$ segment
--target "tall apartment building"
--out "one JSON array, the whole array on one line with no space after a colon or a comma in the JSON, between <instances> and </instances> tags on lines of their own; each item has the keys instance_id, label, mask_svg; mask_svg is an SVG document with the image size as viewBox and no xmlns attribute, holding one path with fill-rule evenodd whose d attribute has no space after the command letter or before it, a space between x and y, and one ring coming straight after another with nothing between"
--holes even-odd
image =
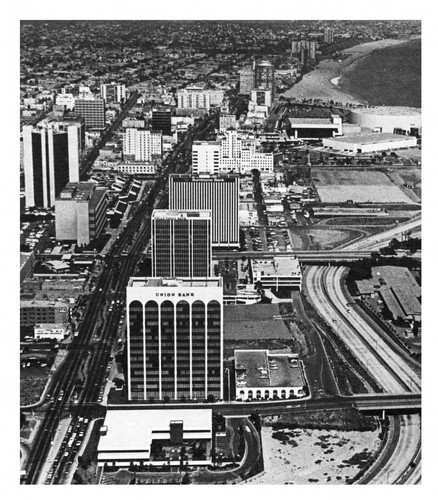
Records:
<instances>
[{"instance_id":1,"label":"tall apartment building","mask_svg":"<svg viewBox=\"0 0 438 500\"><path fill-rule=\"evenodd\" d=\"M211 89L206 91L209 95L209 100L210 106L221 106L222 102L223 102L225 93L224 90L215 89Z\"/></svg>"},{"instance_id":2,"label":"tall apartment building","mask_svg":"<svg viewBox=\"0 0 438 500\"><path fill-rule=\"evenodd\" d=\"M75 113L85 119L85 128L88 130L92 129L95 130L103 130L105 127L105 100L101 98L88 98L82 99L80 98L75 100Z\"/></svg>"},{"instance_id":3,"label":"tall apartment building","mask_svg":"<svg viewBox=\"0 0 438 500\"><path fill-rule=\"evenodd\" d=\"M325 28L324 31L324 42L328 44L329 44L333 43L334 36L334 32L332 28Z\"/></svg>"},{"instance_id":4,"label":"tall apartment building","mask_svg":"<svg viewBox=\"0 0 438 500\"><path fill-rule=\"evenodd\" d=\"M130 278L127 289L127 321L128 371L127 375L129 400L163 400L166 396L175 401L182 398L204 400L210 395L223 399L223 300L222 278L195 278L167 279L159 278Z\"/></svg>"},{"instance_id":5,"label":"tall apartment building","mask_svg":"<svg viewBox=\"0 0 438 500\"><path fill-rule=\"evenodd\" d=\"M210 107L210 96L208 91L205 91L200 88L186 88L188 89L179 90L177 93L177 100L178 104L177 107L181 109L196 109L203 108L209 111Z\"/></svg>"},{"instance_id":6,"label":"tall apartment building","mask_svg":"<svg viewBox=\"0 0 438 500\"><path fill-rule=\"evenodd\" d=\"M234 114L221 114L219 118L219 132L221 133L226 131L227 129L232 128L236 128L237 124L236 117Z\"/></svg>"},{"instance_id":7,"label":"tall apartment building","mask_svg":"<svg viewBox=\"0 0 438 500\"><path fill-rule=\"evenodd\" d=\"M163 135L172 135L171 124L172 113L170 108L154 108L152 111L152 129L155 131L161 131Z\"/></svg>"},{"instance_id":8,"label":"tall apartment building","mask_svg":"<svg viewBox=\"0 0 438 500\"><path fill-rule=\"evenodd\" d=\"M293 40L291 43L291 53L292 57L296 57L300 58L301 62L305 64L309 62L314 62L316 58L316 41L310 40Z\"/></svg>"},{"instance_id":9,"label":"tall apartment building","mask_svg":"<svg viewBox=\"0 0 438 500\"><path fill-rule=\"evenodd\" d=\"M255 77L254 70L250 65L241 69L239 73L240 77L239 90L239 94L244 95L249 95L251 91L255 88Z\"/></svg>"},{"instance_id":10,"label":"tall apartment building","mask_svg":"<svg viewBox=\"0 0 438 500\"><path fill-rule=\"evenodd\" d=\"M68 182L79 182L79 174L80 156L85 144L85 131L84 120L80 118L66 120L43 120L35 127L28 125L23 126L23 159L25 183L26 206L50 207L54 205L56 197Z\"/></svg>"},{"instance_id":11,"label":"tall apartment building","mask_svg":"<svg viewBox=\"0 0 438 500\"><path fill-rule=\"evenodd\" d=\"M151 161L153 156L162 156L162 136L161 132L156 132L145 129L127 128L123 135L123 153L124 157L130 158L136 161Z\"/></svg>"},{"instance_id":12,"label":"tall apartment building","mask_svg":"<svg viewBox=\"0 0 438 500\"><path fill-rule=\"evenodd\" d=\"M219 173L220 159L220 149L221 151L220 141L194 141L192 145L192 174L206 173L215 174Z\"/></svg>"},{"instance_id":13,"label":"tall apartment building","mask_svg":"<svg viewBox=\"0 0 438 500\"><path fill-rule=\"evenodd\" d=\"M169 209L174 210L211 210L212 216L212 247L239 247L239 175L233 175L193 175L181 174L169 176Z\"/></svg>"},{"instance_id":14,"label":"tall apartment building","mask_svg":"<svg viewBox=\"0 0 438 500\"><path fill-rule=\"evenodd\" d=\"M81 182L70 183L64 188L55 202L55 231L56 239L62 241L75 241L80 246L87 245L92 241L100 236L104 227L106 220L106 211L108 203L105 189L96 189L95 183Z\"/></svg>"},{"instance_id":15,"label":"tall apartment building","mask_svg":"<svg viewBox=\"0 0 438 500\"><path fill-rule=\"evenodd\" d=\"M101 98L105 100L105 102L111 101L116 103L120 103L125 101L126 97L126 88L124 84L110 83L112 84L102 84L100 87L100 94Z\"/></svg>"},{"instance_id":16,"label":"tall apartment building","mask_svg":"<svg viewBox=\"0 0 438 500\"><path fill-rule=\"evenodd\" d=\"M154 210L152 214L152 277L174 277L181 278L186 277L195 278L199 277L203 278L212 276L212 243L211 239L212 227L211 211L199 211Z\"/></svg>"},{"instance_id":17,"label":"tall apartment building","mask_svg":"<svg viewBox=\"0 0 438 500\"><path fill-rule=\"evenodd\" d=\"M270 107L272 102L272 94L271 90L263 89L255 89L251 91L251 101L257 105Z\"/></svg>"},{"instance_id":18,"label":"tall apartment building","mask_svg":"<svg viewBox=\"0 0 438 500\"><path fill-rule=\"evenodd\" d=\"M273 98L275 95L276 87L274 73L274 67L270 62L266 61L262 61L257 63L255 67L254 78L254 88L258 88L272 91L271 92Z\"/></svg>"}]
</instances>

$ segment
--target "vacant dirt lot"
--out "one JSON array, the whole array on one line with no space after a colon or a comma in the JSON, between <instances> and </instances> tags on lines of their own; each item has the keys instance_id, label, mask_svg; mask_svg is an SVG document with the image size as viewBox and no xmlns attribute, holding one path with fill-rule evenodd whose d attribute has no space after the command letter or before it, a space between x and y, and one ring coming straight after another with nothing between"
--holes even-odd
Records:
<instances>
[{"instance_id":1,"label":"vacant dirt lot","mask_svg":"<svg viewBox=\"0 0 438 500\"><path fill-rule=\"evenodd\" d=\"M271 427L262 427L262 437L265 474L252 480L250 484L344 484L355 476L377 450L379 446L378 431L359 432L355 431L335 431L299 429L274 431Z\"/></svg>"}]
</instances>

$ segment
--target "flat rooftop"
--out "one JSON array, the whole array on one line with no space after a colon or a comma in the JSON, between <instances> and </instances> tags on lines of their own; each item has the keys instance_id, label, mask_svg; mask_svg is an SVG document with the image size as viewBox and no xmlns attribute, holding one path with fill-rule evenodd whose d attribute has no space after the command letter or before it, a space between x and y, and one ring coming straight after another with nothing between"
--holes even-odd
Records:
<instances>
[{"instance_id":1,"label":"flat rooftop","mask_svg":"<svg viewBox=\"0 0 438 500\"><path fill-rule=\"evenodd\" d=\"M315 125L330 125L336 127L337 127L337 124L334 124L332 119L328 118L298 118L288 117L289 121L290 121L292 126L297 125L308 125L312 124Z\"/></svg>"},{"instance_id":2,"label":"flat rooftop","mask_svg":"<svg viewBox=\"0 0 438 500\"><path fill-rule=\"evenodd\" d=\"M136 458L149 458L150 448L153 439L170 439L170 421L183 421L183 435L185 439L212 439L212 409L198 409L194 410L180 409L153 410L143 409L122 410L118 409L108 409L103 426L107 427L107 434L99 438L98 451L100 458L106 458L100 456L101 453L116 454L119 458L128 457L133 457L132 452Z\"/></svg>"},{"instance_id":3,"label":"flat rooftop","mask_svg":"<svg viewBox=\"0 0 438 500\"><path fill-rule=\"evenodd\" d=\"M128 287L172 287L176 288L181 287L222 287L222 277L212 278L163 278L159 277L147 278L137 278L133 277L129 279Z\"/></svg>"},{"instance_id":4,"label":"flat rooftop","mask_svg":"<svg viewBox=\"0 0 438 500\"><path fill-rule=\"evenodd\" d=\"M211 210L179 210L161 209L153 210L152 217L154 219L211 219Z\"/></svg>"},{"instance_id":5,"label":"flat rooftop","mask_svg":"<svg viewBox=\"0 0 438 500\"><path fill-rule=\"evenodd\" d=\"M266 260L257 260L255 259L251 260L252 267L254 272L261 272L263 276L288 276L301 275L301 271L298 258L295 256L290 256L278 257L274 256L272 259Z\"/></svg>"},{"instance_id":6,"label":"flat rooftop","mask_svg":"<svg viewBox=\"0 0 438 500\"><path fill-rule=\"evenodd\" d=\"M335 142L353 144L378 144L386 142L400 142L405 141L408 139L415 139L414 137L395 134L387 133L372 133L370 134L361 134L351 135L333 138L329 138L330 142Z\"/></svg>"},{"instance_id":7,"label":"flat rooftop","mask_svg":"<svg viewBox=\"0 0 438 500\"><path fill-rule=\"evenodd\" d=\"M245 388L268 387L300 387L304 385L304 379L300 368L296 362L292 365L292 356L277 354L269 354L269 350L235 350L236 383L239 388L239 377L238 372L242 371L246 375L240 380L246 383Z\"/></svg>"}]
</instances>

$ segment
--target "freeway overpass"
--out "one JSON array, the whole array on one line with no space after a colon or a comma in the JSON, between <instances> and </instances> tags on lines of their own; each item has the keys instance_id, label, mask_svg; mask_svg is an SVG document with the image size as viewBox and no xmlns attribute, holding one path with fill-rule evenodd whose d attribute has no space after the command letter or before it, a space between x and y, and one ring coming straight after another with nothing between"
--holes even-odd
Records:
<instances>
[{"instance_id":1,"label":"freeway overpass","mask_svg":"<svg viewBox=\"0 0 438 500\"><path fill-rule=\"evenodd\" d=\"M297 256L301 263L331 263L352 262L371 257L371 251L345 251L341 250L335 251L303 251L305 250L272 252L262 251L241 251L243 252L226 250L224 251L215 251L213 254L213 259L218 260L227 258L234 259L238 259L242 257L246 257L252 259L263 259L276 257L293 256Z\"/></svg>"},{"instance_id":2,"label":"freeway overpass","mask_svg":"<svg viewBox=\"0 0 438 500\"><path fill-rule=\"evenodd\" d=\"M226 415L249 414L255 411L265 415L287 412L309 412L319 410L329 410L355 407L360 411L387 411L405 413L403 412L421 411L421 394L415 393L390 394L386 393L374 393L372 394L358 394L350 396L341 396L314 398L308 397L299 399L267 401L263 400L254 400L250 402L244 402L232 401L211 403L203 402L168 403L158 402L151 403L147 402L129 402L118 404L111 404L107 406L97 403L87 403L80 405L83 413L91 414L96 412L103 417L107 409L123 409L127 410L140 409L210 409ZM69 409L71 410L78 405L70 404Z\"/></svg>"},{"instance_id":3,"label":"freeway overpass","mask_svg":"<svg viewBox=\"0 0 438 500\"><path fill-rule=\"evenodd\" d=\"M381 410L390 411L421 411L421 394L415 393L408 393L402 396L398 396L382 394L379 398L373 397L376 395L366 395L353 397L354 403L354 407L361 411L383 411Z\"/></svg>"}]
</instances>

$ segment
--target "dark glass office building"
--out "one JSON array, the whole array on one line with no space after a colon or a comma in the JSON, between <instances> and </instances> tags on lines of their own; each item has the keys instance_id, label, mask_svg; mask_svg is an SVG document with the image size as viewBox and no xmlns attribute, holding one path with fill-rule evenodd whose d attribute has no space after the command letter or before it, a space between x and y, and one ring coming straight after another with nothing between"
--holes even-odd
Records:
<instances>
[{"instance_id":1,"label":"dark glass office building","mask_svg":"<svg viewBox=\"0 0 438 500\"><path fill-rule=\"evenodd\" d=\"M223 348L223 333L222 278L193 279L131 278L127 289L128 351L128 396L130 400L162 400L167 397L173 400L205 400L210 394L222 400L223 394L222 370Z\"/></svg>"},{"instance_id":2,"label":"dark glass office building","mask_svg":"<svg viewBox=\"0 0 438 500\"><path fill-rule=\"evenodd\" d=\"M172 135L171 128L171 116L172 114L170 108L154 108L152 111L152 130L157 131L161 130L162 134L167 135Z\"/></svg>"},{"instance_id":3,"label":"dark glass office building","mask_svg":"<svg viewBox=\"0 0 438 500\"><path fill-rule=\"evenodd\" d=\"M152 217L152 276L157 277L210 277L212 270L211 218L211 211L188 211L154 210Z\"/></svg>"}]
</instances>

